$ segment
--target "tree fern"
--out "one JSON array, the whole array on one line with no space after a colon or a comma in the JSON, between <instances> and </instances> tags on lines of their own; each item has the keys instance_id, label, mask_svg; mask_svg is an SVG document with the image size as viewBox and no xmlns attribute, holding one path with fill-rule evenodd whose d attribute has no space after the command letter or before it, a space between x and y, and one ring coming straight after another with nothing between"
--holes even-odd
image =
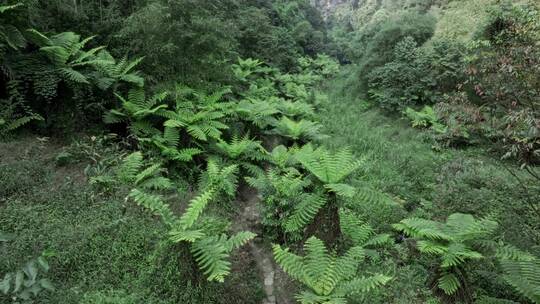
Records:
<instances>
[{"instance_id":1,"label":"tree fern","mask_svg":"<svg viewBox=\"0 0 540 304\"><path fill-rule=\"evenodd\" d=\"M144 78L140 75L139 71L135 70L136 66L145 58L143 56L133 60L129 60L125 57L117 61L107 50L102 50L97 53L93 62L93 66L96 71L95 80L98 87L103 90L113 87L113 91L117 90L112 86L120 81L138 87L144 87Z\"/></svg>"},{"instance_id":2,"label":"tree fern","mask_svg":"<svg viewBox=\"0 0 540 304\"><path fill-rule=\"evenodd\" d=\"M315 122L307 120L302 119L298 121L292 120L285 116L284 115L281 119L276 122L274 132L279 135L296 140L305 140L305 141L321 139L323 137L319 132L322 126Z\"/></svg>"},{"instance_id":3,"label":"tree fern","mask_svg":"<svg viewBox=\"0 0 540 304\"><path fill-rule=\"evenodd\" d=\"M264 72L263 62L257 59L248 58L244 59L238 58L238 63L232 65L233 72L236 78L243 81L247 81L249 76L258 73Z\"/></svg>"},{"instance_id":4,"label":"tree fern","mask_svg":"<svg viewBox=\"0 0 540 304\"><path fill-rule=\"evenodd\" d=\"M246 135L241 138L234 134L230 141L220 140L214 146L214 150L219 154L223 156L227 161L231 161L239 165L248 174L252 176L260 175L264 172L261 168L262 162L268 159L268 152L265 150L260 141L258 141L251 139Z\"/></svg>"},{"instance_id":5,"label":"tree fern","mask_svg":"<svg viewBox=\"0 0 540 304\"><path fill-rule=\"evenodd\" d=\"M470 260L483 258L482 253L477 251L474 247L475 242L488 238L495 230L498 227L497 222L487 219L476 220L472 215L456 213L449 216L445 223L416 218L404 219L399 224L394 224L394 228L416 239L418 249L423 253L438 256L440 260L440 265L441 275L438 280L438 287L442 289L448 295L454 294L458 290L462 284L456 275L456 271Z\"/></svg>"},{"instance_id":6,"label":"tree fern","mask_svg":"<svg viewBox=\"0 0 540 304\"><path fill-rule=\"evenodd\" d=\"M177 100L175 100L175 109L165 111L158 114L167 119L164 123L165 127L184 129L195 141L207 142L211 139L219 140L224 130L229 128L227 121L233 114L234 103L225 101L223 96L229 93L230 89L226 88L215 92L210 95L181 86L178 86L173 97Z\"/></svg>"},{"instance_id":7,"label":"tree fern","mask_svg":"<svg viewBox=\"0 0 540 304\"><path fill-rule=\"evenodd\" d=\"M287 167L291 167L295 165L296 160L294 157L294 153L293 149L289 149L282 145L278 145L280 146L277 146L270 152L269 157L269 161L274 165L278 167L283 169Z\"/></svg>"},{"instance_id":8,"label":"tree fern","mask_svg":"<svg viewBox=\"0 0 540 304\"><path fill-rule=\"evenodd\" d=\"M362 161L354 159L353 155L347 147L339 151L334 154L322 147L315 149L313 149L311 145L306 145L296 153L296 157L301 164L311 173L317 177L323 184L337 184L339 183L362 165Z\"/></svg>"},{"instance_id":9,"label":"tree fern","mask_svg":"<svg viewBox=\"0 0 540 304\"><path fill-rule=\"evenodd\" d=\"M293 102L285 100L279 103L278 107L281 113L287 117L294 118L307 118L305 119L314 118L315 114L313 106L307 103L298 101Z\"/></svg>"},{"instance_id":10,"label":"tree fern","mask_svg":"<svg viewBox=\"0 0 540 304\"><path fill-rule=\"evenodd\" d=\"M295 205L293 210L291 214L287 219L284 227L287 232L292 232L297 231L303 228L313 220L319 211L326 203L326 199L323 195L319 194L305 193L300 194L300 202Z\"/></svg>"},{"instance_id":11,"label":"tree fern","mask_svg":"<svg viewBox=\"0 0 540 304\"><path fill-rule=\"evenodd\" d=\"M528 253L522 251L510 245L506 245L497 250L496 255L500 263L504 273L503 277L505 281L521 294L535 303L540 303L540 259Z\"/></svg>"},{"instance_id":12,"label":"tree fern","mask_svg":"<svg viewBox=\"0 0 540 304\"><path fill-rule=\"evenodd\" d=\"M16 2L15 4L0 5L0 14L1 18L0 25L0 47L6 45L12 49L17 50L24 47L26 44L26 40L23 35L20 29L16 25L11 22L10 18L16 19L9 13L13 13L24 6L24 3L20 2Z\"/></svg>"},{"instance_id":13,"label":"tree fern","mask_svg":"<svg viewBox=\"0 0 540 304\"><path fill-rule=\"evenodd\" d=\"M266 173L253 177L246 177L247 183L258 190L263 199L262 210L263 216L262 223L268 227L274 227L281 231L284 231L288 233L299 232L310 222L326 202L326 198L322 193L314 194L307 192L307 187L311 186L311 181L307 179L295 168L290 167L281 169L275 168L269 168Z\"/></svg>"},{"instance_id":14,"label":"tree fern","mask_svg":"<svg viewBox=\"0 0 540 304\"><path fill-rule=\"evenodd\" d=\"M236 135L234 135L230 141L220 140L216 145L218 152L231 159L238 159L242 158L261 161L261 160L265 159L266 150L262 146L260 141L250 139L247 135L241 138Z\"/></svg>"},{"instance_id":15,"label":"tree fern","mask_svg":"<svg viewBox=\"0 0 540 304\"><path fill-rule=\"evenodd\" d=\"M296 295L300 303L346 303L348 297L357 294L362 294L385 284L391 279L387 276L378 274L369 277L359 276L357 274L359 264L364 258L364 252L362 248L358 247L351 247L344 255L339 257L334 254L328 252L323 242L315 237L311 237L306 242L304 246L305 257L299 256L290 252L289 249L284 249L277 245L273 246L274 257L276 261L287 274L307 287L308 289Z\"/></svg>"},{"instance_id":16,"label":"tree fern","mask_svg":"<svg viewBox=\"0 0 540 304\"><path fill-rule=\"evenodd\" d=\"M107 123L114 123L122 121L128 118L132 120L140 120L152 115L159 115L162 111L168 107L164 101L167 96L166 92L158 93L148 99L143 88L134 88L129 91L127 98L125 98L120 95L116 94L117 98L121 101L122 108L108 112L104 117L104 121Z\"/></svg>"},{"instance_id":17,"label":"tree fern","mask_svg":"<svg viewBox=\"0 0 540 304\"><path fill-rule=\"evenodd\" d=\"M40 47L40 51L46 56L65 80L74 83L88 84L93 83L99 88L103 90L109 89L119 82L123 82L140 87L144 84L143 78L134 69L142 59L141 58L130 61L124 58L117 62L106 50L104 46L100 46L86 50L86 45L95 37L90 37L83 39L78 35L72 32L64 32L48 37L35 29L31 29L26 32L31 40Z\"/></svg>"},{"instance_id":18,"label":"tree fern","mask_svg":"<svg viewBox=\"0 0 540 304\"><path fill-rule=\"evenodd\" d=\"M121 108L111 110L104 114L103 118L104 122L110 124L122 122L129 123L129 127L134 134L140 138L150 138L161 134L161 131L154 125L149 120L150 117L159 116L168 106L165 102L165 98L168 96L166 92L157 93L148 99L143 88L134 88L129 91L127 98L121 96L116 94L121 103Z\"/></svg>"},{"instance_id":19,"label":"tree fern","mask_svg":"<svg viewBox=\"0 0 540 304\"><path fill-rule=\"evenodd\" d=\"M279 99L272 98L267 100L255 98L251 98L249 99L245 99L239 102L237 109L237 111L242 119L251 123L257 128L262 130L266 130L276 123L277 120L276 117L280 112L279 107Z\"/></svg>"},{"instance_id":20,"label":"tree fern","mask_svg":"<svg viewBox=\"0 0 540 304\"><path fill-rule=\"evenodd\" d=\"M191 251L201 270L208 276L208 280L222 282L230 272L230 263L228 259L232 251L252 239L256 235L250 232L240 232L230 237L224 234L217 236L200 224L200 219L208 204L214 201L222 192L229 193L236 190L236 178L237 167L233 165L222 167L210 160L205 175L200 183L199 194L189 201L187 208L182 215L178 217L173 213L161 194L156 190L165 190L171 188L171 181L160 174L164 171L159 163L147 165L141 152L135 152L125 157L124 161L117 171L118 178L124 183L133 187L127 196L154 214L159 215L168 228L168 239L173 242L185 242L191 245Z\"/></svg>"},{"instance_id":21,"label":"tree fern","mask_svg":"<svg viewBox=\"0 0 540 304\"><path fill-rule=\"evenodd\" d=\"M88 75L83 74L82 70L86 66L90 66L96 62L94 55L105 47L100 46L84 52L83 47L95 37L89 37L82 40L80 36L72 32L64 32L48 37L34 29L30 29L29 33L34 43L40 46L40 51L44 53L66 79L71 82L89 84Z\"/></svg>"}]
</instances>

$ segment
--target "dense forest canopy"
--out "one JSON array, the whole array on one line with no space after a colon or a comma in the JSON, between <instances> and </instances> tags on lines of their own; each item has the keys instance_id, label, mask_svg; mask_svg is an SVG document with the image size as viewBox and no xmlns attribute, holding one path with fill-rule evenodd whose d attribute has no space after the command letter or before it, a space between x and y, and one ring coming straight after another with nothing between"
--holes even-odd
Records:
<instances>
[{"instance_id":1,"label":"dense forest canopy","mask_svg":"<svg viewBox=\"0 0 540 304\"><path fill-rule=\"evenodd\" d=\"M0 257L0 303L161 304L184 303L293 303L311 304L398 303L540 303L540 4L533 0L184 0L4 0L0 2Z\"/></svg>"}]
</instances>

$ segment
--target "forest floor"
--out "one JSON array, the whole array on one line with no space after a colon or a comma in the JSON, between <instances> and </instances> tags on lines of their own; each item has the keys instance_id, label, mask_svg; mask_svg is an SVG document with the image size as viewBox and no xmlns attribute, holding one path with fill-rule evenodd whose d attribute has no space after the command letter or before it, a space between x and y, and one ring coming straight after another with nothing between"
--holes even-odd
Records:
<instances>
[{"instance_id":1,"label":"forest floor","mask_svg":"<svg viewBox=\"0 0 540 304\"><path fill-rule=\"evenodd\" d=\"M270 244L259 237L233 256L233 271L224 284L208 283L194 275L196 266L189 264L189 252L181 248L162 244L159 240L165 232L159 222L137 207L125 203L123 195L96 193L88 182L85 172L86 162L77 162L59 167L57 157L69 143L43 139L32 135L19 138L11 142L0 144L0 229L17 235L13 241L0 243L0 273L14 270L46 249L57 253L51 260L50 278L55 283L57 291L41 303L95 303L90 300L102 296L134 299L131 303L167 304L172 303L245 303L286 304L293 303L294 286L273 262ZM366 165L350 179L352 185L368 184L389 194L399 203L397 207L368 206L360 202L350 206L380 231L391 231L390 225L407 216L415 216L442 219L454 212L467 212L477 215L498 214L501 228L496 237L540 255L540 229L538 219L528 211L526 202L531 196L522 190L518 181L508 173L505 166L516 172L525 183L529 180L517 168L478 148L471 147L456 149L439 148L427 132L411 128L407 120L382 113L365 102L347 95L343 80L338 78L327 83L329 102L321 106L320 119L329 138L323 143L332 148L350 147L355 155L366 157ZM231 207L236 217L232 224L235 230L250 230L260 235L262 231L256 191L243 189L237 206ZM378 301L373 298L374 303L418 303L418 298L408 298L407 287L413 282L406 276L415 269L410 271L400 270L392 287L397 298Z\"/></svg>"}]
</instances>

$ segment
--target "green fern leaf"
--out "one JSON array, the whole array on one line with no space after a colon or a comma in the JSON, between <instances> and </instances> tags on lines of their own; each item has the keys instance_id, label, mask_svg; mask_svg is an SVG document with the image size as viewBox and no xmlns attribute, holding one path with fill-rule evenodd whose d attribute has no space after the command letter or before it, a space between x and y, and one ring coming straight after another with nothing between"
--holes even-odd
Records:
<instances>
[{"instance_id":1,"label":"green fern leaf","mask_svg":"<svg viewBox=\"0 0 540 304\"><path fill-rule=\"evenodd\" d=\"M208 237L206 238L198 239L192 244L192 248L191 250L200 268L210 281L224 282L224 278L230 273L230 268L231 264L227 259L229 256L225 247L224 242L217 237Z\"/></svg>"},{"instance_id":2,"label":"green fern leaf","mask_svg":"<svg viewBox=\"0 0 540 304\"><path fill-rule=\"evenodd\" d=\"M133 182L136 178L143 165L143 156L141 152L135 152L124 158L123 162L118 171L118 175L121 180L125 182Z\"/></svg>"},{"instance_id":3,"label":"green fern leaf","mask_svg":"<svg viewBox=\"0 0 540 304\"><path fill-rule=\"evenodd\" d=\"M285 224L285 230L288 232L292 232L300 230L313 220L313 219L322 207L326 204L326 200L323 196L316 194L303 194L300 203L296 205L294 210L291 215L287 220Z\"/></svg>"},{"instance_id":4,"label":"green fern leaf","mask_svg":"<svg viewBox=\"0 0 540 304\"><path fill-rule=\"evenodd\" d=\"M451 295L455 293L459 288L461 285L458 279L454 274L450 273L447 273L443 275L438 279L438 287L444 291L447 295Z\"/></svg>"},{"instance_id":5,"label":"green fern leaf","mask_svg":"<svg viewBox=\"0 0 540 304\"><path fill-rule=\"evenodd\" d=\"M248 231L242 231L232 236L226 241L225 246L227 252L231 252L231 251L240 247L244 245L248 242L254 238L255 238L256 234L253 233Z\"/></svg>"},{"instance_id":6,"label":"green fern leaf","mask_svg":"<svg viewBox=\"0 0 540 304\"><path fill-rule=\"evenodd\" d=\"M161 195L150 194L135 188L130 191L129 195L137 204L142 206L149 210L155 214L160 216L166 225L171 226L174 222L176 218L172 212L167 204L163 202Z\"/></svg>"},{"instance_id":7,"label":"green fern leaf","mask_svg":"<svg viewBox=\"0 0 540 304\"><path fill-rule=\"evenodd\" d=\"M347 198L353 198L356 192L356 188L346 184L325 184L324 187L329 191L335 193L339 196L340 196Z\"/></svg>"},{"instance_id":8,"label":"green fern leaf","mask_svg":"<svg viewBox=\"0 0 540 304\"><path fill-rule=\"evenodd\" d=\"M179 228L173 228L169 233L169 240L170 240L175 243L183 242L184 241L192 243L199 239L200 239L206 236L204 232L201 230L186 230Z\"/></svg>"},{"instance_id":9,"label":"green fern leaf","mask_svg":"<svg viewBox=\"0 0 540 304\"><path fill-rule=\"evenodd\" d=\"M199 195L190 201L187 209L181 217L179 221L180 226L185 230L193 226L195 222L199 217L206 207L209 202L213 199L214 193L214 189L208 189L208 190Z\"/></svg>"},{"instance_id":10,"label":"green fern leaf","mask_svg":"<svg viewBox=\"0 0 540 304\"><path fill-rule=\"evenodd\" d=\"M354 279L346 283L342 286L338 292L339 293L352 294L350 295L365 293L385 285L393 278L385 275L379 274L369 277L362 277Z\"/></svg>"}]
</instances>

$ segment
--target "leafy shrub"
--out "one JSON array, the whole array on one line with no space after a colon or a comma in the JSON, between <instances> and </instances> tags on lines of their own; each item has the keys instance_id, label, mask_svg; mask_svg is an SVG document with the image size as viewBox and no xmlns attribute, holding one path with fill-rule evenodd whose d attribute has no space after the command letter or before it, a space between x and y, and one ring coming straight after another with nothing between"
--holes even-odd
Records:
<instances>
[{"instance_id":1,"label":"leafy shrub","mask_svg":"<svg viewBox=\"0 0 540 304\"><path fill-rule=\"evenodd\" d=\"M407 37L411 37L416 44L421 45L430 38L433 34L436 18L426 14L421 14L414 12L407 12L391 18L372 29L364 38L367 44L359 62L358 68L362 76L357 80L362 88L366 89L368 86L368 80L367 76L370 71L392 61L396 50L396 46Z\"/></svg>"},{"instance_id":2,"label":"leafy shrub","mask_svg":"<svg viewBox=\"0 0 540 304\"><path fill-rule=\"evenodd\" d=\"M479 140L482 135L489 135L491 128L485 122L489 120L489 113L483 113L478 106L470 102L465 93L455 93L442 96L441 101L434 106L437 116L446 127L446 132L442 132L437 139L447 146L456 146L473 144Z\"/></svg>"},{"instance_id":3,"label":"leafy shrub","mask_svg":"<svg viewBox=\"0 0 540 304\"><path fill-rule=\"evenodd\" d=\"M318 54L314 59L309 57L303 57L299 59L299 64L300 68L309 73L314 73L324 78L328 78L336 75L339 70L339 64L336 60L329 56L324 54Z\"/></svg>"},{"instance_id":4,"label":"leafy shrub","mask_svg":"<svg viewBox=\"0 0 540 304\"><path fill-rule=\"evenodd\" d=\"M369 94L381 107L393 110L412 105L430 103L433 98L436 83L431 74L430 70L431 60L423 49L417 47L415 40L409 36L396 44L393 57L389 62L379 67L374 68L368 75Z\"/></svg>"},{"instance_id":5,"label":"leafy shrub","mask_svg":"<svg viewBox=\"0 0 540 304\"><path fill-rule=\"evenodd\" d=\"M438 121L437 114L432 107L428 106L424 106L420 111L415 111L414 109L407 107L404 113L411 121L413 127L418 127L429 128L433 129L436 133L446 133L446 127Z\"/></svg>"},{"instance_id":6,"label":"leafy shrub","mask_svg":"<svg viewBox=\"0 0 540 304\"><path fill-rule=\"evenodd\" d=\"M538 90L540 62L540 54L536 43L540 38L539 8L531 3L522 5L505 2L500 5L492 7L489 13L489 22L479 30L479 40L475 47L475 56L471 58L470 67L466 70L470 80L465 83L473 90L479 103L497 120L495 126L496 132L505 148L505 156L514 158L523 164L536 164L539 160L538 156L540 147L538 102L540 94Z\"/></svg>"},{"instance_id":7,"label":"leafy shrub","mask_svg":"<svg viewBox=\"0 0 540 304\"><path fill-rule=\"evenodd\" d=\"M9 295L9 297L13 303L22 303L26 304L37 303L34 301L40 298L40 294L44 291L54 291L54 287L50 280L43 277L44 273L47 273L49 269L49 265L46 260L47 254L43 254L39 257L31 260L22 268L12 273L6 273L2 281L0 281L0 291L2 291L3 295Z\"/></svg>"}]
</instances>

